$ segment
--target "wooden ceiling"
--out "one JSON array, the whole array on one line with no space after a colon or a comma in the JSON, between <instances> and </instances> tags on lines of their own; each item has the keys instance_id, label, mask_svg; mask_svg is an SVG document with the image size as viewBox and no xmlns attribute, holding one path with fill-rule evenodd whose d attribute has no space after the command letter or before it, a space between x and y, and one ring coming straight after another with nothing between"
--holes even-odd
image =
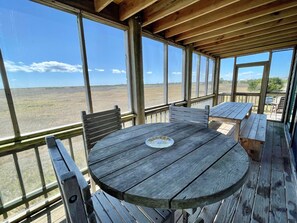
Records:
<instances>
[{"instance_id":1,"label":"wooden ceiling","mask_svg":"<svg viewBox=\"0 0 297 223\"><path fill-rule=\"evenodd\" d=\"M137 15L141 17L142 25L143 29L183 45L187 45L192 44L195 50L213 56L226 57L282 48L291 47L297 44L297 0L92 0L94 9L98 15L110 8L118 8L113 11L115 20L119 20L119 22L124 22L132 16ZM85 4L90 1L81 1Z\"/></svg>"}]
</instances>

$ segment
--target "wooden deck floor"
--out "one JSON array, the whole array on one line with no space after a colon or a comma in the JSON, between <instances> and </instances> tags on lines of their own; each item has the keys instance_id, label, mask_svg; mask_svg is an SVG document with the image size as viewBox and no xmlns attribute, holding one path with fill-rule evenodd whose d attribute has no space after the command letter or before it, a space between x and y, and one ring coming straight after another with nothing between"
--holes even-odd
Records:
<instances>
[{"instance_id":1,"label":"wooden deck floor","mask_svg":"<svg viewBox=\"0 0 297 223\"><path fill-rule=\"evenodd\" d=\"M224 222L228 223L231 222L237 223L246 222L275 222L279 223L286 222L297 222L297 186L295 174L292 169L289 151L286 145L282 124L269 121L267 125L267 133L266 142L262 154L261 162L252 161L250 175L245 185L237 192L223 201L204 207L190 218L191 222L199 217L204 219L204 223L215 222L219 223ZM25 222L65 222L63 205L59 204L54 207L43 212L36 216L26 220ZM232 134L232 125L226 124L211 126L226 134ZM181 218L178 222L182 222Z\"/></svg>"}]
</instances>

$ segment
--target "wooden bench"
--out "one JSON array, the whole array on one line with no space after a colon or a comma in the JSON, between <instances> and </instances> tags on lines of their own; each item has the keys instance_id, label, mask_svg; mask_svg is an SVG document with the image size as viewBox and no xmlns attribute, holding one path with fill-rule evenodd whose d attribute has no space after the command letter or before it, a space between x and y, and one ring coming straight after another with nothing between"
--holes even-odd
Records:
<instances>
[{"instance_id":1,"label":"wooden bench","mask_svg":"<svg viewBox=\"0 0 297 223\"><path fill-rule=\"evenodd\" d=\"M47 146L54 169L61 194L62 199L64 204L67 222L78 223L92 223L101 222L108 223L117 222L121 223L136 222L145 222L149 223L156 222L158 223L170 221L174 213L170 210L166 209L156 209L138 206L121 201L100 190L93 194L90 193L90 187L84 178L84 177L60 140L56 140L52 135L46 138Z\"/></svg>"},{"instance_id":2,"label":"wooden bench","mask_svg":"<svg viewBox=\"0 0 297 223\"><path fill-rule=\"evenodd\" d=\"M258 114L252 113L248 119L245 126L242 129L240 133L240 142L241 144L246 150L253 160L260 161L262 148L265 141L266 136L266 132L267 118L265 114Z\"/></svg>"}]
</instances>

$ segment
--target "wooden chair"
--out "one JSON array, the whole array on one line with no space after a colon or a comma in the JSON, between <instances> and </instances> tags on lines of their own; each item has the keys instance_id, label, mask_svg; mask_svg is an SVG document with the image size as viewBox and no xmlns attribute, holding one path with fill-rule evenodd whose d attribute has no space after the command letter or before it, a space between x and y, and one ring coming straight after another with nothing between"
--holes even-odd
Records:
<instances>
[{"instance_id":1,"label":"wooden chair","mask_svg":"<svg viewBox=\"0 0 297 223\"><path fill-rule=\"evenodd\" d=\"M81 112L83 127L83 133L84 137L85 147L88 153L89 153L92 148L96 142L104 137L109 134L122 128L121 119L121 113L120 108L116 105L113 109L95 113L90 114L86 114L85 110Z\"/></svg>"},{"instance_id":2,"label":"wooden chair","mask_svg":"<svg viewBox=\"0 0 297 223\"><path fill-rule=\"evenodd\" d=\"M46 142L57 180L60 190L62 199L64 204L67 222L76 223L89 223L102 222L106 223L117 222L121 223L124 222L166 222L171 218L173 214L170 210L164 209L155 209L128 204L110 196L101 190L93 194L90 193L90 187L84 178L84 177L60 140L56 140L53 136L46 137Z\"/></svg>"},{"instance_id":3,"label":"wooden chair","mask_svg":"<svg viewBox=\"0 0 297 223\"><path fill-rule=\"evenodd\" d=\"M285 105L285 98L286 97L282 96L277 98L275 103L272 103L272 106L271 115L273 111L275 114L275 118L277 113L282 113Z\"/></svg>"},{"instance_id":4,"label":"wooden chair","mask_svg":"<svg viewBox=\"0 0 297 223\"><path fill-rule=\"evenodd\" d=\"M171 105L169 108L169 121L172 122L189 122L198 123L202 125L206 128L208 128L209 112L209 105L207 105L206 104L205 109L190 108L188 107L182 107Z\"/></svg>"}]
</instances>

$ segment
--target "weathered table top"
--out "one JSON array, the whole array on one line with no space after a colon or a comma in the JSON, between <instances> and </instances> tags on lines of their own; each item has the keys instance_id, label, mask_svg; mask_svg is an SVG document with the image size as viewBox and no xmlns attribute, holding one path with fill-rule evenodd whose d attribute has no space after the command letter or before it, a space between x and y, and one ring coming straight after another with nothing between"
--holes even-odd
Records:
<instances>
[{"instance_id":1,"label":"weathered table top","mask_svg":"<svg viewBox=\"0 0 297 223\"><path fill-rule=\"evenodd\" d=\"M249 113L251 111L253 104L251 103L228 102L227 102L224 102L212 108L211 108L209 116L210 116L210 120L212 118L219 118L232 120L236 121L238 120L240 121L244 119L248 112Z\"/></svg>"},{"instance_id":2,"label":"weathered table top","mask_svg":"<svg viewBox=\"0 0 297 223\"><path fill-rule=\"evenodd\" d=\"M196 124L174 123L159 123L153 124L139 125L124 129L111 134L96 144L90 153L88 159L88 163L92 177L97 184L106 192L119 199L132 203L149 207L179 209L192 208L212 203L220 200L230 195L240 188L244 182L247 176L249 168L249 160L248 156L243 148L231 138L211 129L204 128ZM144 143L148 137L163 135L171 137L176 142L171 147L161 149L151 148Z\"/></svg>"}]
</instances>

